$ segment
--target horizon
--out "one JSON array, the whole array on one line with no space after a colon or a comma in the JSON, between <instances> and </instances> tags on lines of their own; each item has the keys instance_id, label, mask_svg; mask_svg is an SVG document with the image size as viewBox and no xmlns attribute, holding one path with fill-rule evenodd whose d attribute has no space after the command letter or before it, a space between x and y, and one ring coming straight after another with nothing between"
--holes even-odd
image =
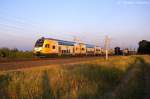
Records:
<instances>
[{"instance_id":1,"label":"horizon","mask_svg":"<svg viewBox=\"0 0 150 99\"><path fill-rule=\"evenodd\" d=\"M142 40L146 40L150 41L150 21L149 19L150 15L149 11L150 11L150 0L137 0L139 1L131 0L101 0L103 1L95 0L90 1L84 0L83 1L77 0L44 0L46 1L34 0L30 1L24 0L20 1L16 0L11 1L7 0L0 0L0 33L1 34L0 39L0 47L17 48L20 50L32 50L37 39L41 38L39 37L53 38L71 41L76 37L80 39L82 42L91 44L98 45L103 48L104 44L104 40L106 35L110 37L111 41L110 43L110 47L114 47L118 46L122 48L138 48L138 42Z\"/></svg>"}]
</instances>

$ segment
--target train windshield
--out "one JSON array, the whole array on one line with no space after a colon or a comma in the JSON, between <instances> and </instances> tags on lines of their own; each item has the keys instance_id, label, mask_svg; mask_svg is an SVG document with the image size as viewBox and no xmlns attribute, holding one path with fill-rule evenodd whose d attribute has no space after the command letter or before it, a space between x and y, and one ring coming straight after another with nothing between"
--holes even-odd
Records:
<instances>
[{"instance_id":1,"label":"train windshield","mask_svg":"<svg viewBox=\"0 0 150 99\"><path fill-rule=\"evenodd\" d=\"M37 41L35 45L35 47L42 47L44 42L44 39L41 39L37 40Z\"/></svg>"}]
</instances>

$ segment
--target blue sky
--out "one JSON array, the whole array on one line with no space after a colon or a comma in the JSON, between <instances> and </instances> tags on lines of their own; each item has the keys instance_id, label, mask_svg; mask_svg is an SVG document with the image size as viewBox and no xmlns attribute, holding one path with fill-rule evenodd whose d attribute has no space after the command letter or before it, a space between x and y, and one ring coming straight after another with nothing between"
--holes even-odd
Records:
<instances>
[{"instance_id":1,"label":"blue sky","mask_svg":"<svg viewBox=\"0 0 150 99\"><path fill-rule=\"evenodd\" d=\"M143 39L150 40L150 0L0 0L0 47L8 47L12 48L16 47L22 50L32 50L34 46L35 41L41 36L62 39L67 40L71 40L75 37L79 38L81 41L92 44L97 44L103 46L103 42L106 35L108 35L111 39L111 47L117 46L133 48L136 47L138 42Z\"/></svg>"}]
</instances>

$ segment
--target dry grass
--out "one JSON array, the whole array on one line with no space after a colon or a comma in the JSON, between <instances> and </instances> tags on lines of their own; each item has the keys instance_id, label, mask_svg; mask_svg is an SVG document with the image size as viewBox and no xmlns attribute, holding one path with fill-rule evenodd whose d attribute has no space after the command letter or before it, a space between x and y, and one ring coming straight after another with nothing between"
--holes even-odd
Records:
<instances>
[{"instance_id":1,"label":"dry grass","mask_svg":"<svg viewBox=\"0 0 150 99\"><path fill-rule=\"evenodd\" d=\"M0 72L0 95L2 99L12 98L13 99L31 99L35 98L40 99L89 99L96 99L101 97L107 93L113 91L117 85L119 85L122 79L128 71L136 61L136 57L135 56L131 56L127 57L123 56L125 57L114 57L106 61L104 59L100 59L86 63L73 65L64 65L60 66L44 67L25 69L10 71Z\"/></svg>"}]
</instances>

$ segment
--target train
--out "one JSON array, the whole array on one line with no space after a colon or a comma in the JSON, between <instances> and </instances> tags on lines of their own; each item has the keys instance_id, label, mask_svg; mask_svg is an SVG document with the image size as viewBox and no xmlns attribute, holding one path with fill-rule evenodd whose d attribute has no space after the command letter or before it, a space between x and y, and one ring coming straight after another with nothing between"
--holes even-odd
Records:
<instances>
[{"instance_id":1,"label":"train","mask_svg":"<svg viewBox=\"0 0 150 99\"><path fill-rule=\"evenodd\" d=\"M46 38L42 37L40 38L36 41L35 46L33 50L33 53L37 56L67 56L65 55L70 56L99 56L103 54L104 52L104 50L99 46L94 45L90 44L76 42L74 41L70 41L62 40L51 38Z\"/></svg>"},{"instance_id":2,"label":"train","mask_svg":"<svg viewBox=\"0 0 150 99\"><path fill-rule=\"evenodd\" d=\"M121 55L125 56L130 55L136 55L137 53L138 52L134 49L130 49L129 51L129 48L126 48L122 49L119 47L115 47L114 50L114 55Z\"/></svg>"}]
</instances>

